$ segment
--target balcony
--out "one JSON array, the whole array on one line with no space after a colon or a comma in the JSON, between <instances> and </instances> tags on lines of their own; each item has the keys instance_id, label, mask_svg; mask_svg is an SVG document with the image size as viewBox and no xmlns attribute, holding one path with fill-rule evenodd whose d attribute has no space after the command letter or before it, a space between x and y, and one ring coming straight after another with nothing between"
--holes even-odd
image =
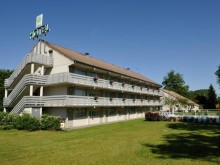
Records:
<instances>
[{"instance_id":1,"label":"balcony","mask_svg":"<svg viewBox=\"0 0 220 165\"><path fill-rule=\"evenodd\" d=\"M135 93L152 95L161 96L161 93L158 91L150 89L145 88L141 88L137 86L133 86L128 84L124 84L117 82L111 83L109 80L99 79L95 82L93 77L85 76L77 74L65 72L66 73L62 73L50 75L40 75L26 74L19 82L12 91L7 98L4 99L3 104L5 107L9 106L18 95L21 94L23 89L28 85L47 86L59 84L71 84L88 86L100 88L105 89L120 91Z\"/></svg>"},{"instance_id":2,"label":"balcony","mask_svg":"<svg viewBox=\"0 0 220 165\"><path fill-rule=\"evenodd\" d=\"M101 107L126 106L162 106L162 102L158 100L153 101L153 100L147 101L149 100L143 100L137 99L135 100L131 99L127 99L123 100L122 98L113 98L111 99L107 97L99 97L99 98L84 96L61 95L60 95L56 95L58 96L42 96L44 97L36 96L27 96L23 97L20 101L13 109L10 113L15 114L19 114L24 108L29 107Z\"/></svg>"},{"instance_id":3,"label":"balcony","mask_svg":"<svg viewBox=\"0 0 220 165\"><path fill-rule=\"evenodd\" d=\"M45 66L52 67L53 65L53 58L45 55L35 53L31 53L27 55L24 59L17 67L8 79L6 79L4 84L5 88L8 88L18 76L27 65L31 63L40 64Z\"/></svg>"}]
</instances>

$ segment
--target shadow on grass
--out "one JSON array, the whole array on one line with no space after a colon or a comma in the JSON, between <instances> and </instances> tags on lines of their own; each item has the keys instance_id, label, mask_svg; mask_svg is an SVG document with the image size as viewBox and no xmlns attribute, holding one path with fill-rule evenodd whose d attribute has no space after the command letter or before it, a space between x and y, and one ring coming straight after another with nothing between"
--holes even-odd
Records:
<instances>
[{"instance_id":1,"label":"shadow on grass","mask_svg":"<svg viewBox=\"0 0 220 165\"><path fill-rule=\"evenodd\" d=\"M147 143L142 143L141 145L145 147L150 148L151 152L159 156L157 157L162 159L167 158L179 159L186 158L196 160L201 160L213 162L220 162L220 126L218 125L208 125L201 123L170 123L172 124L168 124L168 127L172 129L182 130L186 130L189 132L185 133L177 133L179 132L166 135L162 138L166 141L165 142L164 144L154 145Z\"/></svg>"}]
</instances>

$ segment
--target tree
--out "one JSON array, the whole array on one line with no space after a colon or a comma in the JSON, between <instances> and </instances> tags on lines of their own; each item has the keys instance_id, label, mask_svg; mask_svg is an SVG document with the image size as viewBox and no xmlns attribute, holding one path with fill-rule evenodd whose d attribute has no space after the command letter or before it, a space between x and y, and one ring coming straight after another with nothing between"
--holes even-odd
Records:
<instances>
[{"instance_id":1,"label":"tree","mask_svg":"<svg viewBox=\"0 0 220 165\"><path fill-rule=\"evenodd\" d=\"M183 96L188 97L188 94L189 86L185 85L185 81L183 79L183 75L179 73L175 73L175 71L174 70L170 70L172 71L168 72L167 76L164 77L163 80L162 84L164 85L164 89L170 90L175 92Z\"/></svg>"},{"instance_id":2,"label":"tree","mask_svg":"<svg viewBox=\"0 0 220 165\"><path fill-rule=\"evenodd\" d=\"M9 70L0 69L0 111L3 111L3 105L4 91L4 80L10 76L12 72L13 71Z\"/></svg>"},{"instance_id":3,"label":"tree","mask_svg":"<svg viewBox=\"0 0 220 165\"><path fill-rule=\"evenodd\" d=\"M215 92L215 90L212 85L212 83L209 87L208 94L207 103L207 107L205 108L211 109L215 109L216 107L217 100L217 96Z\"/></svg>"},{"instance_id":4,"label":"tree","mask_svg":"<svg viewBox=\"0 0 220 165\"><path fill-rule=\"evenodd\" d=\"M215 74L217 77L217 82L219 85L220 87L220 66L219 64L217 71L216 70Z\"/></svg>"}]
</instances>

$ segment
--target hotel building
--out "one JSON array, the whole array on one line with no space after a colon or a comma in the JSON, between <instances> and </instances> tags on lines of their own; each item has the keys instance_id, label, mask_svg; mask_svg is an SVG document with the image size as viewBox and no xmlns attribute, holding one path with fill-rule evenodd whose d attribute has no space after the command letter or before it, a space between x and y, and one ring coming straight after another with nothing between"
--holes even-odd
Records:
<instances>
[{"instance_id":1,"label":"hotel building","mask_svg":"<svg viewBox=\"0 0 220 165\"><path fill-rule=\"evenodd\" d=\"M14 114L29 113L33 116L40 118L42 114L47 114L56 116L60 116L64 123L65 128L77 127L132 119L144 117L144 112L151 110L159 110L162 106L161 98L162 94L160 90L161 86L155 82L137 73L91 57L88 53L84 54L78 53L40 39L28 55L21 62L9 78L5 80L5 97L3 102L4 110Z\"/></svg>"}]
</instances>

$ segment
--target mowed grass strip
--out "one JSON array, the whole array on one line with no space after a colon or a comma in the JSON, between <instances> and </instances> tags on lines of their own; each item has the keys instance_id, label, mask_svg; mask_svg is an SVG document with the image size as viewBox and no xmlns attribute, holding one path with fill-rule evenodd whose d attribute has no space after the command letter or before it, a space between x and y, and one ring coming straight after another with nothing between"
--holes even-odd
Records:
<instances>
[{"instance_id":1,"label":"mowed grass strip","mask_svg":"<svg viewBox=\"0 0 220 165\"><path fill-rule=\"evenodd\" d=\"M68 131L42 131L32 132L12 130L6 131L0 130L0 165L9 164L75 164L77 165L98 164L104 165L119 164L125 165L129 164L133 165L150 164L200 164L220 164L220 126L200 123L161 122L149 122L142 120L132 120L134 121L129 121L74 130Z\"/></svg>"}]
</instances>

